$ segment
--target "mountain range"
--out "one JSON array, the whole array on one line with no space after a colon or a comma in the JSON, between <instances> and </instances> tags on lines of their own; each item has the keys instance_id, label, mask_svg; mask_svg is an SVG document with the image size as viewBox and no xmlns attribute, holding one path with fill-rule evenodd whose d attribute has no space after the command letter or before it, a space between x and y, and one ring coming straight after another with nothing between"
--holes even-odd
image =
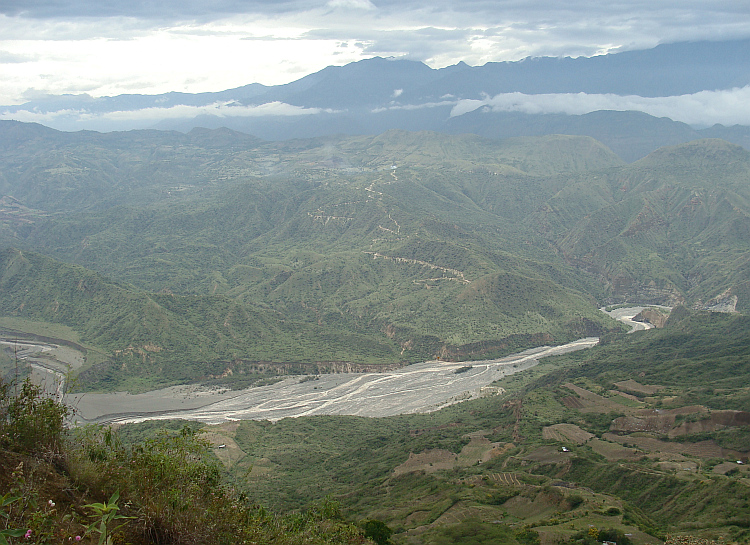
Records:
<instances>
[{"instance_id":1,"label":"mountain range","mask_svg":"<svg viewBox=\"0 0 750 545\"><path fill-rule=\"evenodd\" d=\"M564 134L591 136L604 143L626 161L634 161L665 145L673 145L704 137L717 137L750 148L750 127L739 125L692 126L671 118L644 114L645 101L710 92L738 90L750 84L750 40L667 44L643 51L630 51L585 58L529 58L522 61L493 63L473 67L463 63L435 70L420 62L398 59L373 58L342 66L331 66L285 85L265 86L257 83L214 93L169 93L158 95L127 95L94 98L87 95L52 96L17 106L2 106L3 118L38 122L63 130L90 129L104 131L153 128L187 132L196 127L215 128L226 127L267 140L282 140L344 134L351 135L379 134L390 129L439 131L452 134L471 133L494 138ZM622 97L626 100L612 102L612 97Z\"/></svg>"},{"instance_id":2,"label":"mountain range","mask_svg":"<svg viewBox=\"0 0 750 545\"><path fill-rule=\"evenodd\" d=\"M425 132L390 131L378 136L342 136L268 143L230 130L91 132L66 133L32 124L1 122L0 131L1 244L7 248L2 259L3 314L66 324L114 356L110 370L99 374L115 385L123 369L167 383L248 370L258 362L298 363L347 362L363 365L405 363L434 357L457 358L483 357L517 348L601 334L619 328L596 307L628 301L744 311L750 299L750 210L750 152L723 140L705 139L659 150L630 165L592 137L558 135L499 140Z\"/></svg>"},{"instance_id":3,"label":"mountain range","mask_svg":"<svg viewBox=\"0 0 750 545\"><path fill-rule=\"evenodd\" d=\"M27 527L37 541L56 534L88 538L82 513L122 492L123 540L139 543L228 541L247 535L259 542L365 542L362 533L378 543L645 544L700 545L748 542L750 403L750 127L694 126L635 110L535 111L529 105L633 96L632 103L724 92L734 100L750 82L750 41L678 44L587 59L535 59L473 67L462 64L437 70L409 60L375 59L326 69L284 86L251 85L218 93L104 97L58 96L4 109L6 115L39 122L0 120L0 337L0 403L9 417L0 419L0 478L11 486L3 512L10 528ZM50 423L56 442L63 427L53 400L26 382L18 398L19 339L59 346L40 355L38 372L66 353L75 364L63 383L70 390L136 392L177 385L185 400L206 390L260 386L292 374L326 397L321 373L378 373L429 359L467 362L439 368L450 376L478 368L475 361L593 336L601 340L589 349L545 359L435 412L382 418L310 416L269 421L233 421L214 426L168 421L79 430L67 436L59 456L46 447L34 459L18 448ZM630 335L600 307L647 306L636 318L656 327ZM175 483L194 494L175 504ZM267 515L266 506L292 515L283 519ZM31 509L15 509L29 498Z\"/></svg>"}]
</instances>

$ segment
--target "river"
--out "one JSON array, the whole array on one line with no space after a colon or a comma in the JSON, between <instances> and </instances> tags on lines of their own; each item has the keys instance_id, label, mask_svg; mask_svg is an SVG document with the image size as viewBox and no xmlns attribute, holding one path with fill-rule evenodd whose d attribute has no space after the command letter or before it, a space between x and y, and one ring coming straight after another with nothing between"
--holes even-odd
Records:
<instances>
[{"instance_id":1,"label":"river","mask_svg":"<svg viewBox=\"0 0 750 545\"><path fill-rule=\"evenodd\" d=\"M399 370L381 373L348 373L311 376L291 376L275 384L236 391L209 390L194 386L179 386L141 394L81 394L66 396L66 401L76 407L78 422L138 422L146 420L178 418L214 424L228 421L249 419L278 420L282 418L315 415L353 415L379 417L401 414L430 412L457 402L485 395L490 384L502 377L534 367L542 357L588 348L598 343L598 338L587 338L556 347L539 347L499 359L464 362L431 361L410 365Z\"/></svg>"},{"instance_id":2,"label":"river","mask_svg":"<svg viewBox=\"0 0 750 545\"><path fill-rule=\"evenodd\" d=\"M176 386L140 394L116 393L67 394L61 399L75 409L75 423L141 422L145 420L178 418L214 424L234 420L252 419L278 420L282 418L312 415L353 415L379 417L401 414L430 412L461 401L497 392L489 386L498 379L534 367L542 357L588 348L598 343L598 338L586 338L556 347L539 347L498 359L478 361L456 362L431 361L410 365L395 371L375 373L328 374L313 376L290 376L275 384L235 391L191 385ZM71 348L48 343L18 342L4 339L3 344L16 344L20 357L29 362L39 377L46 378L47 390L58 396L62 396L66 374L82 364L82 355ZM647 327L631 320L643 307L613 310L610 315L636 328Z\"/></svg>"}]
</instances>

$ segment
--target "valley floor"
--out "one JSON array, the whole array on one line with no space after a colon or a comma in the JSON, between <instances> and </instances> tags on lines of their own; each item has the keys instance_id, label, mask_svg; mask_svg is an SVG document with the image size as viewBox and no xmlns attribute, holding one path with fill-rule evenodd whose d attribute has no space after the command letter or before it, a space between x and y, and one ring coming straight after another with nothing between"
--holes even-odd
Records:
<instances>
[{"instance_id":1,"label":"valley floor","mask_svg":"<svg viewBox=\"0 0 750 545\"><path fill-rule=\"evenodd\" d=\"M587 348L598 343L598 338L586 338L556 347L540 347L495 360L460 362L431 361L413 365L392 372L378 373L291 376L278 383L239 391L209 390L193 386L178 386L135 395L121 393L99 394L86 393L67 396L65 402L75 408L78 422L138 422L146 420L179 418L213 424L235 420L278 420L282 418L315 415L350 415L380 417L401 414L433 411L457 402L497 392L484 389L494 381L535 366L540 358Z\"/></svg>"}]
</instances>

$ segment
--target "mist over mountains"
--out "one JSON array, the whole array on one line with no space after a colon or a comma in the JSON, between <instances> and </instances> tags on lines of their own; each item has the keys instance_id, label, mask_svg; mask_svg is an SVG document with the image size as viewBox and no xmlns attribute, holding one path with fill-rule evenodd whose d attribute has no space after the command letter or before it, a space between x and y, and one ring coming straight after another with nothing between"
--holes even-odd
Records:
<instances>
[{"instance_id":1,"label":"mist over mountains","mask_svg":"<svg viewBox=\"0 0 750 545\"><path fill-rule=\"evenodd\" d=\"M36 122L65 131L88 129L103 131L155 128L186 132L195 127L215 128L226 127L267 140L283 140L341 134L379 134L389 129L428 130L455 134L472 133L493 138L555 134L590 135L606 144L628 162L639 159L660 146L677 144L704 137L717 137L750 148L750 109L748 97L750 80L750 40L667 44L649 50L624 52L587 58L530 58L516 62L489 63L474 67L463 63L435 70L418 61L374 58L342 66L332 66L285 85L267 86L255 83L217 93L144 95L124 95L95 98L85 95L50 96L18 106L2 107L0 118Z\"/></svg>"}]
</instances>

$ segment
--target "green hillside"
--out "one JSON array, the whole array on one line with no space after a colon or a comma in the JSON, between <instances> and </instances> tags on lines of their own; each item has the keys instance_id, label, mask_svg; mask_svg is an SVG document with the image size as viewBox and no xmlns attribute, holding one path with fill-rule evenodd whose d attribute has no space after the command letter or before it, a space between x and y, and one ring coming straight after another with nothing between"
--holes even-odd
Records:
<instances>
[{"instance_id":1,"label":"green hillside","mask_svg":"<svg viewBox=\"0 0 750 545\"><path fill-rule=\"evenodd\" d=\"M259 289L269 291L268 298L276 307L252 305L249 295L177 295L170 293L149 293L105 278L80 267L64 264L37 254L11 249L0 252L0 287L4 295L0 308L4 315L67 325L78 331L82 341L107 350L110 359L80 373L80 385L89 388L151 388L161 385L225 377L224 381L244 386L262 378L253 370L258 362L317 364L323 362L349 362L360 366L407 363L452 354L464 357L507 352L520 347L567 340L604 331L606 321L589 308L585 297L570 291L563 297L542 290L553 284L520 276L506 276L498 288L519 295L537 293L523 305L513 298L497 301L498 295L473 293L461 287L436 293L418 286L387 261L359 257L358 268L342 257L343 271L329 274L318 265L286 279L283 289L262 284ZM363 299L347 300L347 290L361 294L367 276L377 279ZM405 285L404 292L381 293L382 282ZM451 322L439 319L453 312L461 314ZM451 324L464 330L463 334L452 333Z\"/></svg>"},{"instance_id":2,"label":"green hillside","mask_svg":"<svg viewBox=\"0 0 750 545\"><path fill-rule=\"evenodd\" d=\"M283 373L315 374L338 367L369 372L438 357L451 360L484 358L587 336L602 337L596 348L543 360L532 369L503 378L484 396L433 413L373 419L323 416L266 422L244 421L205 426L158 422L123 426L118 439L106 431L87 430L61 465L43 467L61 486L123 492L139 521L126 529L136 542L166 542L158 528L180 528L181 511L196 517L242 505L240 512L287 542L363 541L360 531L343 521L360 522L360 528L392 529L391 544L504 543L523 545L615 541L623 545L659 544L669 534L748 543L749 470L750 438L750 322L745 314L750 300L750 153L720 140L703 140L663 149L629 166L591 138L560 136L493 141L477 137L391 131L382 135L265 142L229 131L94 133L66 134L22 123L0 123L0 316L5 330L49 339L59 333L69 345L92 351L72 384L79 389L141 391L167 385L198 382L233 387L267 384ZM221 501L192 490L206 508L194 513L164 485L142 493L143 471L171 464L184 447L192 450L183 468L229 482L237 493ZM675 305L663 328L627 334L597 307L624 302ZM1 482L18 483L19 452L4 451ZM221 532L258 528L230 517ZM55 521L79 532L86 515ZM159 498L163 519L151 517L149 498ZM248 497L285 515L279 519L244 499ZM3 370L14 366L12 353L0 354ZM94 501L86 492L60 503ZM2 434L3 449L21 436ZM321 500L327 496L340 502L341 512ZM5 387L0 409L13 405ZM189 440L200 427L207 442ZM17 425L8 411L0 426ZM159 465L140 457L155 454Z\"/></svg>"},{"instance_id":3,"label":"green hillside","mask_svg":"<svg viewBox=\"0 0 750 545\"><path fill-rule=\"evenodd\" d=\"M748 255L750 236L750 155L746 150L719 140L703 140L660 150L626 168L581 176L552 199L527 224L535 227L572 262L605 278L612 301L635 300L646 302L698 303L709 306L728 301L736 294L736 309L747 309Z\"/></svg>"},{"instance_id":4,"label":"green hillside","mask_svg":"<svg viewBox=\"0 0 750 545\"><path fill-rule=\"evenodd\" d=\"M217 454L233 484L281 513L293 511L326 494L340 501L349 520L378 519L394 530L394 544L440 543L444 536L455 536L447 542L470 543L495 526L517 539L524 530L544 542L573 542L592 528L628 535L634 544L659 543L669 535L713 538L722 543L748 543L747 508L750 497L747 466L736 462L750 456L750 415L747 411L750 388L750 323L745 316L690 311L680 307L664 328L611 336L604 343L589 350L543 360L539 367L521 375L512 375L495 384L506 391L453 406L431 414L376 418L317 416L268 421L229 422L204 428ZM165 427L178 428L182 423L153 422L126 426L120 432L132 442Z\"/></svg>"},{"instance_id":5,"label":"green hillside","mask_svg":"<svg viewBox=\"0 0 750 545\"><path fill-rule=\"evenodd\" d=\"M323 360L350 361L366 364L402 362L401 348L385 336L284 319L277 312L238 302L223 296L179 296L171 294L149 294L123 284L113 282L80 267L63 264L36 254L10 249L0 253L0 287L3 293L1 312L5 315L68 325L78 331L82 341L106 349L109 355L109 360L84 370L80 377L83 386L105 388L151 388L161 385L209 379L224 374L230 369L241 375L249 368L244 362L270 361L310 363Z\"/></svg>"},{"instance_id":6,"label":"green hillside","mask_svg":"<svg viewBox=\"0 0 750 545\"><path fill-rule=\"evenodd\" d=\"M36 303L19 301L19 291L7 298L4 312L68 324L116 357L135 352L169 381L227 374L231 362L351 362L359 364L397 364L435 357L472 358L542 343L558 343L619 328L596 307L622 301L691 305L743 310L750 302L749 242L750 154L721 140L703 140L661 150L629 166L599 143L587 137L551 136L494 141L477 137L391 131L378 136L334 137L284 142L264 142L226 130L195 130L188 134L152 131L66 134L20 123L2 124L0 244L82 266L112 279L128 303L108 308L109 300L91 297L82 313L79 290L59 295L31 286ZM74 274L58 265L37 266L39 286L57 285L57 274ZM100 375L115 384L137 368L119 365ZM51 314L48 301L57 301L61 309Z\"/></svg>"}]
</instances>

